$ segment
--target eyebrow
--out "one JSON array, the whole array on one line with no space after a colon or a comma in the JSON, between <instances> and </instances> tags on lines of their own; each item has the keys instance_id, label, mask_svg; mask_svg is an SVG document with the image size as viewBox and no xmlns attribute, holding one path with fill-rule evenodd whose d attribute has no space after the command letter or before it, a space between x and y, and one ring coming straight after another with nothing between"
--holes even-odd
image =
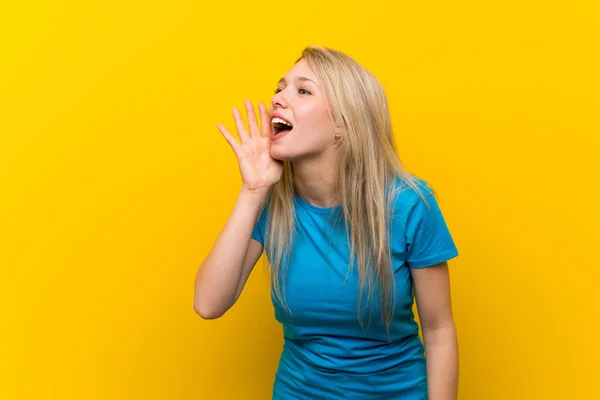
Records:
<instances>
[{"instance_id":1,"label":"eyebrow","mask_svg":"<svg viewBox=\"0 0 600 400\"><path fill-rule=\"evenodd\" d=\"M296 81L302 82L307 81L311 82L317 86L319 86L314 81L308 78L303 76L300 76L296 78ZM282 78L278 81L278 85L282 83L288 84L284 76L283 78Z\"/></svg>"}]
</instances>

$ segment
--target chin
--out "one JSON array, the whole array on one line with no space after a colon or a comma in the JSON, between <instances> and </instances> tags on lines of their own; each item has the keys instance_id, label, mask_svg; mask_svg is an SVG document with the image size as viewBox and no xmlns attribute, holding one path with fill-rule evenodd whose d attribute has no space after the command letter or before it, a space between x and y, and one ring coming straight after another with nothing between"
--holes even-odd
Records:
<instances>
[{"instance_id":1,"label":"chin","mask_svg":"<svg viewBox=\"0 0 600 400\"><path fill-rule=\"evenodd\" d=\"M270 154L273 159L280 161L292 161L290 162L300 161L317 158L327 151L326 147L318 142L312 145L305 143L283 142L288 138L284 138L283 141L271 143Z\"/></svg>"},{"instance_id":2,"label":"chin","mask_svg":"<svg viewBox=\"0 0 600 400\"><path fill-rule=\"evenodd\" d=\"M288 149L287 152L285 148L275 148L271 147L270 150L270 154L273 159L280 161L291 161L294 157Z\"/></svg>"}]
</instances>

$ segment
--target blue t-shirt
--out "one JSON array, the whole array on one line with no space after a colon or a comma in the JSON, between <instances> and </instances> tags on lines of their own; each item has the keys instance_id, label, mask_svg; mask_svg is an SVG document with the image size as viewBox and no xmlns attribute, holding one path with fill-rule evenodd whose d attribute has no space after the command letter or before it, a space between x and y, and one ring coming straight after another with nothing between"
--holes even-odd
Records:
<instances>
[{"instance_id":1,"label":"blue t-shirt","mask_svg":"<svg viewBox=\"0 0 600 400\"><path fill-rule=\"evenodd\" d=\"M341 207L323 208L312 205L296 194L294 201L296 214L294 244L282 289L291 314L272 296L276 318L283 326L284 344L273 387L273 399L370 399L387 399L418 400L427 399L426 369L423 344L418 334L419 330L412 311L414 296L410 268L422 268L454 258L458 252L435 198L428 190L423 190L430 207L426 206L421 197L411 187L405 186L396 199L391 225L391 251L396 284L396 299L394 315L389 336L381 321L378 301L373 308L366 307L363 329L358 321L358 275L355 263L349 275L348 268L350 258L348 242L343 224L334 226L329 214L339 212ZM251 237L265 245L266 207L264 208ZM370 325L367 317L372 314Z\"/></svg>"}]
</instances>

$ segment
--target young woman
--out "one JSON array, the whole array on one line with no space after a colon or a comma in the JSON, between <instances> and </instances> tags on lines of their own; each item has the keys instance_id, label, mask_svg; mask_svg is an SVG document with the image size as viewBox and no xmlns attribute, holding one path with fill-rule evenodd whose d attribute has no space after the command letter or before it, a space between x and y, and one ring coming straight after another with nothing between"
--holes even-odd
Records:
<instances>
[{"instance_id":1,"label":"young woman","mask_svg":"<svg viewBox=\"0 0 600 400\"><path fill-rule=\"evenodd\" d=\"M232 214L196 276L194 306L201 318L212 319L222 316L237 300L253 267L265 249L270 266L273 302L277 320L283 324L285 342L273 387L273 399L361 399L444 400L457 398L458 358L456 331L452 315L447 260L459 255L430 186L404 170L395 149L386 95L377 79L348 55L329 48L313 46L306 48L288 73L280 80L269 111L260 103L260 130L252 103L246 101L248 133L238 110L233 113L241 144L219 123L219 129L237 156L243 183ZM415 297L422 327L423 343L412 310Z\"/></svg>"}]
</instances>

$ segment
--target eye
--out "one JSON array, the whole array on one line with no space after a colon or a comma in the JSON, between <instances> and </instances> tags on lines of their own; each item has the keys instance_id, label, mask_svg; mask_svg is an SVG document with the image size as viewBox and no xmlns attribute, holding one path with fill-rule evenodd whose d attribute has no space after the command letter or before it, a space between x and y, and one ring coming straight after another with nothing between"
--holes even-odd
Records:
<instances>
[{"instance_id":1,"label":"eye","mask_svg":"<svg viewBox=\"0 0 600 400\"><path fill-rule=\"evenodd\" d=\"M278 88L277 87L274 91L274 94L278 94L282 89Z\"/></svg>"},{"instance_id":2,"label":"eye","mask_svg":"<svg viewBox=\"0 0 600 400\"><path fill-rule=\"evenodd\" d=\"M299 92L300 92L304 91L305 93L310 95L312 93L307 90L303 88L301 88L300 90L299 88Z\"/></svg>"}]
</instances>

